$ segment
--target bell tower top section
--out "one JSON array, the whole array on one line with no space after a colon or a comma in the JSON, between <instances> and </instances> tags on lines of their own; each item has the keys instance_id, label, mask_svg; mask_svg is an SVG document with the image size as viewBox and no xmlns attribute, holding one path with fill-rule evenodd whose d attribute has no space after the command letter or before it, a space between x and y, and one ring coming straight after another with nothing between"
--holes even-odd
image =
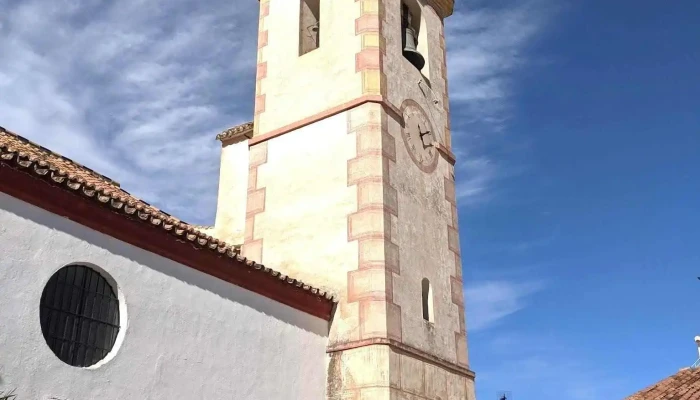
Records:
<instances>
[{"instance_id":1,"label":"bell tower top section","mask_svg":"<svg viewBox=\"0 0 700 400\"><path fill-rule=\"evenodd\" d=\"M453 13L455 0L260 0L257 66L253 144L261 142L367 102L380 103L396 116L401 116L401 105L407 100L414 101L429 112L437 136L446 148L450 147L447 107L447 85L445 61L444 19Z\"/></svg>"},{"instance_id":2,"label":"bell tower top section","mask_svg":"<svg viewBox=\"0 0 700 400\"><path fill-rule=\"evenodd\" d=\"M454 6L455 0L428 0L427 3L429 5L443 18L445 18L453 14Z\"/></svg>"}]
</instances>

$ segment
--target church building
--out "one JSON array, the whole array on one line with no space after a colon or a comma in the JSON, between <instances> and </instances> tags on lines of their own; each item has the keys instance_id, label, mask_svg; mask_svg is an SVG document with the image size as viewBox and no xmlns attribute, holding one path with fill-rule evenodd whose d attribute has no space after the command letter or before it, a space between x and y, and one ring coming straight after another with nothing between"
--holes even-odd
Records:
<instances>
[{"instance_id":1,"label":"church building","mask_svg":"<svg viewBox=\"0 0 700 400\"><path fill-rule=\"evenodd\" d=\"M14 390L18 399L169 399L180 398L254 400L475 400L474 373L469 367L454 170L455 161L451 143L444 22L453 12L454 0L259 0L259 24L253 121L227 130L216 136L222 145L217 210L213 227L192 226L130 194L115 181L4 128L0 128L0 355L0 392Z\"/></svg>"}]
</instances>

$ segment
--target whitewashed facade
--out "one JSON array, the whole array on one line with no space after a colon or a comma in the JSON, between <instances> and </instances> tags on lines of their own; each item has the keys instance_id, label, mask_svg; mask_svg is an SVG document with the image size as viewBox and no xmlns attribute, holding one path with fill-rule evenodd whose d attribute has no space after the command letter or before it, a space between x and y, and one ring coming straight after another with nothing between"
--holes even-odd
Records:
<instances>
[{"instance_id":1,"label":"whitewashed facade","mask_svg":"<svg viewBox=\"0 0 700 400\"><path fill-rule=\"evenodd\" d=\"M125 243L0 192L0 382L0 390L15 389L19 399L194 399L323 399L325 387L328 322L137 247ZM113 350L104 361L88 368L73 367L59 360L48 347L42 334L39 319L39 302L44 286L54 272L72 262L92 266L108 278L117 289L120 300L121 329Z\"/></svg>"}]
</instances>

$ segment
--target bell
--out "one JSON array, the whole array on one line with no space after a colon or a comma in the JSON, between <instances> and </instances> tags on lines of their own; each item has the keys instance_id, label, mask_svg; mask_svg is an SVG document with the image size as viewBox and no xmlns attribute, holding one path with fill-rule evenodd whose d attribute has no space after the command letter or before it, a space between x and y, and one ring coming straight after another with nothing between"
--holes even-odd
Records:
<instances>
[{"instance_id":1,"label":"bell","mask_svg":"<svg viewBox=\"0 0 700 400\"><path fill-rule=\"evenodd\" d=\"M417 51L416 47L416 43L415 30L410 26L406 26L404 32L405 30L405 46L403 50L403 56L411 62L419 71L423 68L425 64L425 60L423 56Z\"/></svg>"}]
</instances>

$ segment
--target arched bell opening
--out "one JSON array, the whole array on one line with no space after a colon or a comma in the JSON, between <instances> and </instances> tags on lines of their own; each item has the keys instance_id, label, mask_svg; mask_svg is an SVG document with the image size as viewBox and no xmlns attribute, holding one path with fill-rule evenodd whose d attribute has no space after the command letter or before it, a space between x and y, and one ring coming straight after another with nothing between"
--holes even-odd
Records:
<instances>
[{"instance_id":1,"label":"arched bell opening","mask_svg":"<svg viewBox=\"0 0 700 400\"><path fill-rule=\"evenodd\" d=\"M402 19L401 29L402 39L402 53L405 58L426 77L429 77L428 48L427 28L425 20L422 14L421 7L416 0L404 0L402 3L401 15Z\"/></svg>"},{"instance_id":2,"label":"arched bell opening","mask_svg":"<svg viewBox=\"0 0 700 400\"><path fill-rule=\"evenodd\" d=\"M301 0L300 4L299 25L300 30L299 43L299 56L303 55L320 47L320 0Z\"/></svg>"}]
</instances>

